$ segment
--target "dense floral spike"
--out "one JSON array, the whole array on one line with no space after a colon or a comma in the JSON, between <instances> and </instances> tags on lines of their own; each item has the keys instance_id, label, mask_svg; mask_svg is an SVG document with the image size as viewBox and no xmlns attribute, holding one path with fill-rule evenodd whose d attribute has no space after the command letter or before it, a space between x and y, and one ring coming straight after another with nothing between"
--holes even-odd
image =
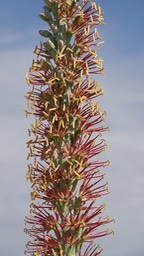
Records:
<instances>
[{"instance_id":1,"label":"dense floral spike","mask_svg":"<svg viewBox=\"0 0 144 256\"><path fill-rule=\"evenodd\" d=\"M104 175L99 169L108 165L109 161L100 161L97 155L106 150L107 146L105 142L101 137L101 133L109 129L103 126L106 113L101 111L96 101L97 97L103 95L103 88L94 80L90 76L90 74L102 74L103 68L102 66L103 60L97 57L97 51L99 46L102 42L100 37L96 28L98 24L103 24L103 15L100 6L87 0L45 0L44 12L39 16L48 24L48 30L40 30L40 35L46 38L34 51L37 57L33 62L27 75L26 79L31 88L26 97L28 101L28 109L25 114L31 114L36 118L29 131L31 138L27 143L29 150L28 159L33 157L34 161L28 165L27 179L30 180L32 189L31 198L34 202L31 204L30 217L25 218L28 226L25 231L34 239L27 244L27 252L34 256L99 256L102 250L98 245L92 246L93 240L111 233L108 229L104 229L104 226L111 221L109 217L102 218L101 214L104 208L104 205L95 206L95 202L99 197L108 194L107 183L104 182ZM83 246L88 243L90 243L84 253Z\"/></svg>"}]
</instances>

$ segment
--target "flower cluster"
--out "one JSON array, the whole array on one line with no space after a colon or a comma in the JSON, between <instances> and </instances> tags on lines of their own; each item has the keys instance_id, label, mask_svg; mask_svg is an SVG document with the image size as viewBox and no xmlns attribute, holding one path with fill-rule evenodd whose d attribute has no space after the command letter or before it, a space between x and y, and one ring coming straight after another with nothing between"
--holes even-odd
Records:
<instances>
[{"instance_id":1,"label":"flower cluster","mask_svg":"<svg viewBox=\"0 0 144 256\"><path fill-rule=\"evenodd\" d=\"M31 184L32 189L31 198L33 202L30 207L30 217L26 217L26 223L28 226L25 230L32 238L27 247L27 252L34 256L98 256L102 250L99 245L92 245L94 239L110 234L113 232L103 227L112 220L108 217L103 218L101 215L104 205L96 205L97 199L102 196L108 193L107 185L104 181L104 174L100 171L101 167L107 166L110 161L103 161L98 159L98 155L105 150L107 146L105 142L101 137L102 132L107 131L109 127L104 127L103 123L106 113L101 111L97 102L97 97L103 94L103 90L98 82L89 77L92 74L101 74L103 70L102 64L104 60L97 58L97 51L99 46L102 42L97 30L96 26L103 23L103 15L100 6L87 0L45 0L44 12L39 16L48 24L48 30L39 30L40 34L47 39L45 42L41 42L39 47L36 47L34 51L37 57L33 62L27 75L26 79L31 88L26 96L28 103L28 109L25 114L31 114L36 118L29 131L31 138L27 143L29 149L28 158L33 158L33 163L28 164L28 168L27 177ZM84 243L88 247L84 250L83 249Z\"/></svg>"}]
</instances>

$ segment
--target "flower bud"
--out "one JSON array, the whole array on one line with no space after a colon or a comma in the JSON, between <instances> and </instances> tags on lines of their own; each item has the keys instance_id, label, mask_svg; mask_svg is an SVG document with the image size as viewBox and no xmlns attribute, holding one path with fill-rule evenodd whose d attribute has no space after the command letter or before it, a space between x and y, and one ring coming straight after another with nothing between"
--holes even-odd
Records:
<instances>
[{"instance_id":1,"label":"flower bud","mask_svg":"<svg viewBox=\"0 0 144 256\"><path fill-rule=\"evenodd\" d=\"M46 37L46 38L50 36L50 32L46 30L39 30L39 34L44 37Z\"/></svg>"},{"instance_id":2,"label":"flower bud","mask_svg":"<svg viewBox=\"0 0 144 256\"><path fill-rule=\"evenodd\" d=\"M45 15L48 20L51 20L52 18L50 12L50 8L46 6L43 7Z\"/></svg>"},{"instance_id":3,"label":"flower bud","mask_svg":"<svg viewBox=\"0 0 144 256\"><path fill-rule=\"evenodd\" d=\"M63 48L64 44L63 40L61 38L58 42L58 49L62 50L61 49Z\"/></svg>"},{"instance_id":4,"label":"flower bud","mask_svg":"<svg viewBox=\"0 0 144 256\"><path fill-rule=\"evenodd\" d=\"M53 50L51 49L55 50L55 46L51 40L49 39L48 41L44 43L44 47L49 50Z\"/></svg>"},{"instance_id":5,"label":"flower bud","mask_svg":"<svg viewBox=\"0 0 144 256\"><path fill-rule=\"evenodd\" d=\"M62 27L64 32L67 32L68 31L68 27L66 19L62 18L64 19L60 19L59 22L60 27Z\"/></svg>"}]
</instances>

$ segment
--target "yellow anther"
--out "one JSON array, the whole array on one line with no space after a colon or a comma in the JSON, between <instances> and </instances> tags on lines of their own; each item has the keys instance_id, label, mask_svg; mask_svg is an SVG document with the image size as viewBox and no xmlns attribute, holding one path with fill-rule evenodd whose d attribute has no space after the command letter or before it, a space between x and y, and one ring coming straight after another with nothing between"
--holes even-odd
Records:
<instances>
[{"instance_id":1,"label":"yellow anther","mask_svg":"<svg viewBox=\"0 0 144 256\"><path fill-rule=\"evenodd\" d=\"M90 51L90 52L94 57L95 59L97 56L95 49L94 51ZM95 38L92 39L95 41ZM94 35L94 34L93 33L93 35Z\"/></svg>"},{"instance_id":2,"label":"yellow anther","mask_svg":"<svg viewBox=\"0 0 144 256\"><path fill-rule=\"evenodd\" d=\"M45 83L47 84L51 84L52 86L53 82L57 79L53 78L47 82Z\"/></svg>"},{"instance_id":3,"label":"yellow anther","mask_svg":"<svg viewBox=\"0 0 144 256\"><path fill-rule=\"evenodd\" d=\"M49 111L52 111L58 109L56 108L50 108Z\"/></svg>"},{"instance_id":4,"label":"yellow anther","mask_svg":"<svg viewBox=\"0 0 144 256\"><path fill-rule=\"evenodd\" d=\"M70 166L70 170L69 170L71 175L72 174L73 174L72 170L73 171L71 164Z\"/></svg>"},{"instance_id":5,"label":"yellow anther","mask_svg":"<svg viewBox=\"0 0 144 256\"><path fill-rule=\"evenodd\" d=\"M112 221L111 220L110 216L107 217L108 222Z\"/></svg>"},{"instance_id":6,"label":"yellow anther","mask_svg":"<svg viewBox=\"0 0 144 256\"><path fill-rule=\"evenodd\" d=\"M87 34L87 30L85 26L84 31L85 36L87 36L88 32Z\"/></svg>"},{"instance_id":7,"label":"yellow anther","mask_svg":"<svg viewBox=\"0 0 144 256\"><path fill-rule=\"evenodd\" d=\"M28 84L29 85L30 85L29 80L29 76L28 78L29 73L27 71L25 77Z\"/></svg>"},{"instance_id":8,"label":"yellow anther","mask_svg":"<svg viewBox=\"0 0 144 256\"><path fill-rule=\"evenodd\" d=\"M53 97L54 103L57 108L58 106L56 97Z\"/></svg>"},{"instance_id":9,"label":"yellow anther","mask_svg":"<svg viewBox=\"0 0 144 256\"><path fill-rule=\"evenodd\" d=\"M75 74L69 70L68 73L69 74L73 76Z\"/></svg>"},{"instance_id":10,"label":"yellow anther","mask_svg":"<svg viewBox=\"0 0 144 256\"><path fill-rule=\"evenodd\" d=\"M64 45L61 51L61 53L63 53L66 47L66 45Z\"/></svg>"},{"instance_id":11,"label":"yellow anther","mask_svg":"<svg viewBox=\"0 0 144 256\"><path fill-rule=\"evenodd\" d=\"M61 126L61 121L60 119L58 126L58 130L60 130Z\"/></svg>"},{"instance_id":12,"label":"yellow anther","mask_svg":"<svg viewBox=\"0 0 144 256\"><path fill-rule=\"evenodd\" d=\"M29 140L26 144L27 144L27 148L28 147L32 144L33 140Z\"/></svg>"},{"instance_id":13,"label":"yellow anther","mask_svg":"<svg viewBox=\"0 0 144 256\"><path fill-rule=\"evenodd\" d=\"M42 152L41 151L40 149L34 148L34 151L38 153ZM31 151L31 147L30 150ZM32 152L30 152L30 153L31 153Z\"/></svg>"},{"instance_id":14,"label":"yellow anther","mask_svg":"<svg viewBox=\"0 0 144 256\"><path fill-rule=\"evenodd\" d=\"M49 104L47 100L45 103L45 109L49 108L48 107L48 103Z\"/></svg>"},{"instance_id":15,"label":"yellow anther","mask_svg":"<svg viewBox=\"0 0 144 256\"><path fill-rule=\"evenodd\" d=\"M27 158L28 161L30 157L30 153L28 153Z\"/></svg>"},{"instance_id":16,"label":"yellow anther","mask_svg":"<svg viewBox=\"0 0 144 256\"><path fill-rule=\"evenodd\" d=\"M51 150L52 149L49 149L44 153L48 154Z\"/></svg>"},{"instance_id":17,"label":"yellow anther","mask_svg":"<svg viewBox=\"0 0 144 256\"><path fill-rule=\"evenodd\" d=\"M65 111L66 107L65 103L63 106L63 111Z\"/></svg>"},{"instance_id":18,"label":"yellow anther","mask_svg":"<svg viewBox=\"0 0 144 256\"><path fill-rule=\"evenodd\" d=\"M40 254L41 253L37 252L36 251L35 256L40 256Z\"/></svg>"},{"instance_id":19,"label":"yellow anther","mask_svg":"<svg viewBox=\"0 0 144 256\"><path fill-rule=\"evenodd\" d=\"M30 176L27 172L26 176L26 180L29 180L30 178Z\"/></svg>"},{"instance_id":20,"label":"yellow anther","mask_svg":"<svg viewBox=\"0 0 144 256\"><path fill-rule=\"evenodd\" d=\"M79 165L82 166L82 164L76 160L73 161L75 162Z\"/></svg>"},{"instance_id":21,"label":"yellow anther","mask_svg":"<svg viewBox=\"0 0 144 256\"><path fill-rule=\"evenodd\" d=\"M73 50L71 48L67 47L67 51L68 50L73 53Z\"/></svg>"},{"instance_id":22,"label":"yellow anther","mask_svg":"<svg viewBox=\"0 0 144 256\"><path fill-rule=\"evenodd\" d=\"M68 114L65 114L67 122L69 122L69 118Z\"/></svg>"},{"instance_id":23,"label":"yellow anther","mask_svg":"<svg viewBox=\"0 0 144 256\"><path fill-rule=\"evenodd\" d=\"M98 3L97 9L99 14L101 15L101 7Z\"/></svg>"},{"instance_id":24,"label":"yellow anther","mask_svg":"<svg viewBox=\"0 0 144 256\"><path fill-rule=\"evenodd\" d=\"M97 38L99 38L99 34L97 28L95 28L95 34Z\"/></svg>"},{"instance_id":25,"label":"yellow anther","mask_svg":"<svg viewBox=\"0 0 144 256\"><path fill-rule=\"evenodd\" d=\"M104 94L104 91L102 87L100 87L101 94Z\"/></svg>"},{"instance_id":26,"label":"yellow anther","mask_svg":"<svg viewBox=\"0 0 144 256\"><path fill-rule=\"evenodd\" d=\"M31 192L31 200L35 200L36 196L37 198L37 194L34 190L34 192Z\"/></svg>"},{"instance_id":27,"label":"yellow anther","mask_svg":"<svg viewBox=\"0 0 144 256\"><path fill-rule=\"evenodd\" d=\"M105 150L107 150L108 149L108 145L105 141Z\"/></svg>"},{"instance_id":28,"label":"yellow anther","mask_svg":"<svg viewBox=\"0 0 144 256\"><path fill-rule=\"evenodd\" d=\"M74 172L79 179L80 175L74 170L73 169L73 174Z\"/></svg>"},{"instance_id":29,"label":"yellow anther","mask_svg":"<svg viewBox=\"0 0 144 256\"><path fill-rule=\"evenodd\" d=\"M70 162L67 158L66 162L67 162L71 165L73 165L72 162Z\"/></svg>"},{"instance_id":30,"label":"yellow anther","mask_svg":"<svg viewBox=\"0 0 144 256\"><path fill-rule=\"evenodd\" d=\"M90 31L90 25L88 25L87 30L88 35Z\"/></svg>"},{"instance_id":31,"label":"yellow anther","mask_svg":"<svg viewBox=\"0 0 144 256\"><path fill-rule=\"evenodd\" d=\"M63 246L59 245L60 251L60 256L63 256L63 252L62 247Z\"/></svg>"},{"instance_id":32,"label":"yellow anther","mask_svg":"<svg viewBox=\"0 0 144 256\"><path fill-rule=\"evenodd\" d=\"M39 120L36 120L36 123L35 124L37 129L40 125L40 124Z\"/></svg>"},{"instance_id":33,"label":"yellow anther","mask_svg":"<svg viewBox=\"0 0 144 256\"><path fill-rule=\"evenodd\" d=\"M61 123L63 128L65 128L65 125L63 120L62 118Z\"/></svg>"},{"instance_id":34,"label":"yellow anther","mask_svg":"<svg viewBox=\"0 0 144 256\"><path fill-rule=\"evenodd\" d=\"M90 15L90 19L93 24L94 22L92 15Z\"/></svg>"},{"instance_id":35,"label":"yellow anther","mask_svg":"<svg viewBox=\"0 0 144 256\"><path fill-rule=\"evenodd\" d=\"M49 128L50 132L51 134L52 132L52 128L53 128L51 124Z\"/></svg>"},{"instance_id":36,"label":"yellow anther","mask_svg":"<svg viewBox=\"0 0 144 256\"><path fill-rule=\"evenodd\" d=\"M91 110L94 111L94 104L91 100L90 104L91 106ZM92 89L91 91L93 91Z\"/></svg>"},{"instance_id":37,"label":"yellow anther","mask_svg":"<svg viewBox=\"0 0 144 256\"><path fill-rule=\"evenodd\" d=\"M84 61L80 59L76 59L76 62L80 62L83 63ZM83 72L83 71L82 70L82 72Z\"/></svg>"},{"instance_id":38,"label":"yellow anther","mask_svg":"<svg viewBox=\"0 0 144 256\"><path fill-rule=\"evenodd\" d=\"M97 43L97 47L98 46L102 44L104 44L104 41L101 41Z\"/></svg>"},{"instance_id":39,"label":"yellow anther","mask_svg":"<svg viewBox=\"0 0 144 256\"><path fill-rule=\"evenodd\" d=\"M56 163L52 162L52 166L55 170L55 164Z\"/></svg>"},{"instance_id":40,"label":"yellow anther","mask_svg":"<svg viewBox=\"0 0 144 256\"><path fill-rule=\"evenodd\" d=\"M73 60L74 70L76 67L76 59L74 57Z\"/></svg>"},{"instance_id":41,"label":"yellow anther","mask_svg":"<svg viewBox=\"0 0 144 256\"><path fill-rule=\"evenodd\" d=\"M96 11L97 9L97 7L95 2L93 2L92 5L95 9Z\"/></svg>"},{"instance_id":42,"label":"yellow anther","mask_svg":"<svg viewBox=\"0 0 144 256\"><path fill-rule=\"evenodd\" d=\"M106 210L106 203L103 203L104 210Z\"/></svg>"},{"instance_id":43,"label":"yellow anther","mask_svg":"<svg viewBox=\"0 0 144 256\"><path fill-rule=\"evenodd\" d=\"M94 32L92 35L94 43L96 41ZM96 57L96 56L95 55L95 57Z\"/></svg>"},{"instance_id":44,"label":"yellow anther","mask_svg":"<svg viewBox=\"0 0 144 256\"><path fill-rule=\"evenodd\" d=\"M27 118L29 114L30 114L32 113L26 110L24 110L24 111L26 115Z\"/></svg>"},{"instance_id":45,"label":"yellow anther","mask_svg":"<svg viewBox=\"0 0 144 256\"><path fill-rule=\"evenodd\" d=\"M81 70L79 82L78 84L78 88L80 88L82 82L83 70Z\"/></svg>"},{"instance_id":46,"label":"yellow anther","mask_svg":"<svg viewBox=\"0 0 144 256\"><path fill-rule=\"evenodd\" d=\"M29 146L30 152L30 156L32 156L33 151L31 146L30 148Z\"/></svg>"},{"instance_id":47,"label":"yellow anther","mask_svg":"<svg viewBox=\"0 0 144 256\"><path fill-rule=\"evenodd\" d=\"M59 58L61 58L65 56L65 54L61 54L59 51L56 57Z\"/></svg>"},{"instance_id":48,"label":"yellow anther","mask_svg":"<svg viewBox=\"0 0 144 256\"><path fill-rule=\"evenodd\" d=\"M36 71L35 73L42 78L45 79L43 75L44 74L39 73L41 72Z\"/></svg>"},{"instance_id":49,"label":"yellow anther","mask_svg":"<svg viewBox=\"0 0 144 256\"><path fill-rule=\"evenodd\" d=\"M48 113L47 113L44 111L41 112L43 113L45 117L49 117Z\"/></svg>"},{"instance_id":50,"label":"yellow anther","mask_svg":"<svg viewBox=\"0 0 144 256\"><path fill-rule=\"evenodd\" d=\"M52 249L53 256L57 256L54 249L52 247L51 251Z\"/></svg>"},{"instance_id":51,"label":"yellow anther","mask_svg":"<svg viewBox=\"0 0 144 256\"><path fill-rule=\"evenodd\" d=\"M56 114L55 114L52 120L52 125L55 121L56 120L57 122L58 118Z\"/></svg>"},{"instance_id":52,"label":"yellow anther","mask_svg":"<svg viewBox=\"0 0 144 256\"><path fill-rule=\"evenodd\" d=\"M73 128L75 128L75 120L73 120L72 125Z\"/></svg>"},{"instance_id":53,"label":"yellow anther","mask_svg":"<svg viewBox=\"0 0 144 256\"><path fill-rule=\"evenodd\" d=\"M55 168L55 172L59 169L60 165L59 165Z\"/></svg>"},{"instance_id":54,"label":"yellow anther","mask_svg":"<svg viewBox=\"0 0 144 256\"><path fill-rule=\"evenodd\" d=\"M86 75L90 74L88 73L89 69L87 61L85 64L86 68Z\"/></svg>"},{"instance_id":55,"label":"yellow anther","mask_svg":"<svg viewBox=\"0 0 144 256\"><path fill-rule=\"evenodd\" d=\"M83 221L82 220L82 225L85 226L86 226L85 222Z\"/></svg>"},{"instance_id":56,"label":"yellow anther","mask_svg":"<svg viewBox=\"0 0 144 256\"><path fill-rule=\"evenodd\" d=\"M80 107L82 110L84 102L85 98L83 95L81 98L80 96L80 101L81 107Z\"/></svg>"},{"instance_id":57,"label":"yellow anther","mask_svg":"<svg viewBox=\"0 0 144 256\"><path fill-rule=\"evenodd\" d=\"M51 178L51 181L53 179L52 172L49 170L48 170L50 178Z\"/></svg>"}]
</instances>

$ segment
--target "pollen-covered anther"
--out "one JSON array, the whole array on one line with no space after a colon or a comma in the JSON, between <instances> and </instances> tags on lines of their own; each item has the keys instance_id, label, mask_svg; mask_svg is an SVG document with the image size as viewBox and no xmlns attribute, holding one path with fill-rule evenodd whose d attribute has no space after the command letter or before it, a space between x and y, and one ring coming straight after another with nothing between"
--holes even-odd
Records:
<instances>
[{"instance_id":1,"label":"pollen-covered anther","mask_svg":"<svg viewBox=\"0 0 144 256\"><path fill-rule=\"evenodd\" d=\"M36 199L34 198L36 198L38 194L34 191L35 192L31 192L31 199L34 200Z\"/></svg>"},{"instance_id":2,"label":"pollen-covered anther","mask_svg":"<svg viewBox=\"0 0 144 256\"><path fill-rule=\"evenodd\" d=\"M64 120L62 118L59 122L58 126L58 130L62 129L61 128L61 127L64 128L65 128Z\"/></svg>"},{"instance_id":3,"label":"pollen-covered anther","mask_svg":"<svg viewBox=\"0 0 144 256\"><path fill-rule=\"evenodd\" d=\"M33 239L29 244L27 252L34 256L47 255L56 256L73 255L77 254L85 256L100 256L102 249L98 245L91 244L96 239L111 233L111 231L104 228L105 225L112 221L109 216L104 218L101 215L105 205L98 205L98 198L109 193L107 187L104 174L100 171L110 163L107 161L102 161L99 154L106 150L107 145L102 136L104 131L109 130L104 124L106 113L100 109L97 99L103 94L103 88L90 76L101 74L103 69L103 60L98 57L98 48L102 42L96 26L103 23L103 14L99 5L89 0L84 0L80 1L74 0L45 0L44 13L39 15L47 24L49 30L41 30L40 34L45 37L44 42L40 42L40 46L33 49L36 56L26 76L27 83L32 87L26 95L27 103L27 107L31 111L25 111L27 115L31 113L36 120L31 126L29 132L30 140L26 143L29 150L28 156L33 162L28 167L27 178L31 184L31 199L37 202L30 205L30 217L26 219L27 225L31 226L25 230ZM81 252L82 244L89 243L84 253Z\"/></svg>"},{"instance_id":4,"label":"pollen-covered anther","mask_svg":"<svg viewBox=\"0 0 144 256\"><path fill-rule=\"evenodd\" d=\"M53 125L55 121L58 121L58 117L56 113L53 117L52 122Z\"/></svg>"}]
</instances>

